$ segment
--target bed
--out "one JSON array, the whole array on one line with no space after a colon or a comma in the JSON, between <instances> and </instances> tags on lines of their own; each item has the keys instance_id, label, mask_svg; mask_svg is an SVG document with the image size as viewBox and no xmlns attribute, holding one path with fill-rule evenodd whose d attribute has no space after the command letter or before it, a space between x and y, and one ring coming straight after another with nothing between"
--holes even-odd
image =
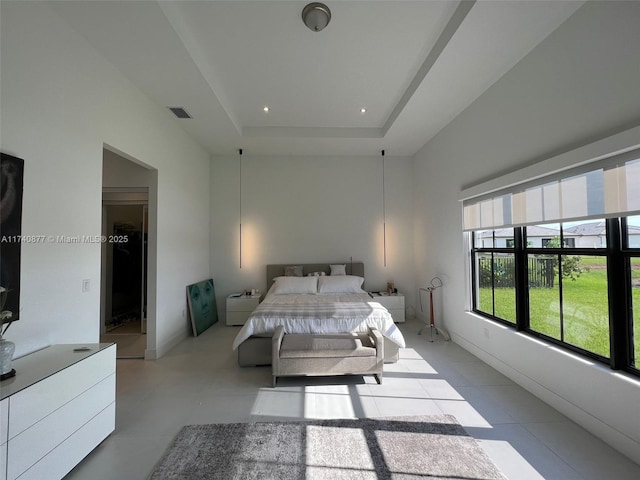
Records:
<instances>
[{"instance_id":1,"label":"bed","mask_svg":"<svg viewBox=\"0 0 640 480\"><path fill-rule=\"evenodd\" d=\"M238 362L240 366L271 365L271 338L278 325L283 325L286 333L312 333L323 334L357 332L362 333L367 332L369 326L374 326L382 333L384 340L385 363L396 362L399 357L399 349L405 346L404 338L387 310L364 291L364 264L360 262L344 262L340 264L296 264L298 277L284 275L294 265L267 265L267 283L269 290L263 301L252 313L234 339L233 348L238 350ZM344 276L331 276L331 265L344 265Z\"/></svg>"}]
</instances>

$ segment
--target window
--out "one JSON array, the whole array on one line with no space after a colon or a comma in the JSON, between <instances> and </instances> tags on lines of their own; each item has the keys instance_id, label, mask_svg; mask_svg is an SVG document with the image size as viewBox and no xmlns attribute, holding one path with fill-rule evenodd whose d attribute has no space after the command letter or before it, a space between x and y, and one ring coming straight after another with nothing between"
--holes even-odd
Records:
<instances>
[{"instance_id":1,"label":"window","mask_svg":"<svg viewBox=\"0 0 640 480\"><path fill-rule=\"evenodd\" d=\"M611 275L620 278L624 289L628 292L630 318L613 325L630 325L629 333L616 332L616 336L625 335L622 343L629 352L617 352L617 358L628 358L623 362L625 368L636 373L640 364L640 246L635 248L636 234L640 234L640 216L629 218L546 224L478 232L474 232L472 238L474 311L495 320L548 340L603 362L612 362L609 299L614 293L609 281ZM616 269L615 264L609 265L609 259L616 256L616 252L624 255L625 267ZM497 240L507 230L513 247L501 246ZM608 238L608 231L617 227L624 233L618 240ZM621 308L614 315L625 315L625 308ZM477 244L477 239L492 239Z\"/></svg>"},{"instance_id":2,"label":"window","mask_svg":"<svg viewBox=\"0 0 640 480\"><path fill-rule=\"evenodd\" d=\"M478 245L474 266L475 276L475 308L491 317L498 318L515 324L516 320L515 299L515 257L513 253L514 239L513 228L478 232L474 237L474 245Z\"/></svg>"},{"instance_id":3,"label":"window","mask_svg":"<svg viewBox=\"0 0 640 480\"><path fill-rule=\"evenodd\" d=\"M630 362L633 368L640 370L640 216L627 217L623 225L623 230L624 234L623 239L625 250L625 263L627 264L628 278L628 283L630 286L630 293L628 296L631 306L630 311L630 333L631 337Z\"/></svg>"},{"instance_id":4,"label":"window","mask_svg":"<svg viewBox=\"0 0 640 480\"><path fill-rule=\"evenodd\" d=\"M632 327L633 345L631 363L634 368L640 369L640 257L633 257L630 259L632 284Z\"/></svg>"},{"instance_id":5,"label":"window","mask_svg":"<svg viewBox=\"0 0 640 480\"><path fill-rule=\"evenodd\" d=\"M605 231L603 219L585 222L575 222L557 225L539 225L523 228L526 241L525 253L527 257L528 283L529 329L536 332L604 358L609 358L609 337L607 279L607 258L605 249L593 249L589 251L590 255L585 255L583 251L575 248L575 237L566 238L567 235L578 235L580 239L585 238L588 245L592 245L592 241ZM532 234L544 229L549 230L554 229L557 233L555 237L542 239L543 249L533 248ZM597 239L596 246L602 243Z\"/></svg>"},{"instance_id":6,"label":"window","mask_svg":"<svg viewBox=\"0 0 640 480\"><path fill-rule=\"evenodd\" d=\"M624 369L640 376L640 188L640 150L637 143L619 146L616 154L602 156L602 147L612 148L604 141L555 157L549 164L558 170L544 177L539 176L540 164L469 188L462 192L464 230L472 233L471 250L473 309L482 315L603 362L608 362L613 369ZM593 154L592 161L582 156Z\"/></svg>"}]
</instances>

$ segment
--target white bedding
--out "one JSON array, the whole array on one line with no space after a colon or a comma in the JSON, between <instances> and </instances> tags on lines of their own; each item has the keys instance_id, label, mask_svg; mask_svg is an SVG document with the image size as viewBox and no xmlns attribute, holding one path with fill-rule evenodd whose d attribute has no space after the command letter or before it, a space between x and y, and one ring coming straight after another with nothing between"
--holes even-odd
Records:
<instances>
[{"instance_id":1,"label":"white bedding","mask_svg":"<svg viewBox=\"0 0 640 480\"><path fill-rule=\"evenodd\" d=\"M369 325L374 326L387 338L401 347L405 347L404 337L393 321L391 315L380 303L373 301L367 293L331 294L290 294L276 295L269 292L264 300L249 317L247 321L235 338L233 345L234 350L250 336L257 335L265 336L273 333L278 325L283 325L286 333L315 333L322 334L354 332L365 333Z\"/></svg>"}]
</instances>

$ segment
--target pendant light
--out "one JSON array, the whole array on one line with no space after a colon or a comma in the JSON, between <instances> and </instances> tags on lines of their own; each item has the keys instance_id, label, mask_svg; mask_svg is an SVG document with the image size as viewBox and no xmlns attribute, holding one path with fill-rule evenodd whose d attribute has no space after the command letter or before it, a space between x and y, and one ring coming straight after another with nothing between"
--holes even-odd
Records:
<instances>
[{"instance_id":1,"label":"pendant light","mask_svg":"<svg viewBox=\"0 0 640 480\"><path fill-rule=\"evenodd\" d=\"M383 257L384 267L388 266L387 265L386 240L386 206L385 183L385 150L381 150L382 162L382 205L383 227Z\"/></svg>"},{"instance_id":2,"label":"pendant light","mask_svg":"<svg viewBox=\"0 0 640 480\"><path fill-rule=\"evenodd\" d=\"M241 148L238 150L239 154L239 160L240 158L239 165L239 268L242 269L242 159L243 151Z\"/></svg>"}]
</instances>

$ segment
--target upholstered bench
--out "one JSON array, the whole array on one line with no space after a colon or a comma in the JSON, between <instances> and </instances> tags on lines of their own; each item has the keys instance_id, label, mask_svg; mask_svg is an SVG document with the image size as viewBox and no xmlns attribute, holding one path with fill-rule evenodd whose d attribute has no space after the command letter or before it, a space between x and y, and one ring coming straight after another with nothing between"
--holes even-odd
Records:
<instances>
[{"instance_id":1,"label":"upholstered bench","mask_svg":"<svg viewBox=\"0 0 640 480\"><path fill-rule=\"evenodd\" d=\"M381 383L384 359L384 344L382 335L375 327L369 327L369 333L313 334L285 334L283 326L278 326L272 338L272 364L273 384L274 388L277 382L277 378L283 376L311 376L360 375L369 374L374 375L377 383Z\"/></svg>"}]
</instances>

